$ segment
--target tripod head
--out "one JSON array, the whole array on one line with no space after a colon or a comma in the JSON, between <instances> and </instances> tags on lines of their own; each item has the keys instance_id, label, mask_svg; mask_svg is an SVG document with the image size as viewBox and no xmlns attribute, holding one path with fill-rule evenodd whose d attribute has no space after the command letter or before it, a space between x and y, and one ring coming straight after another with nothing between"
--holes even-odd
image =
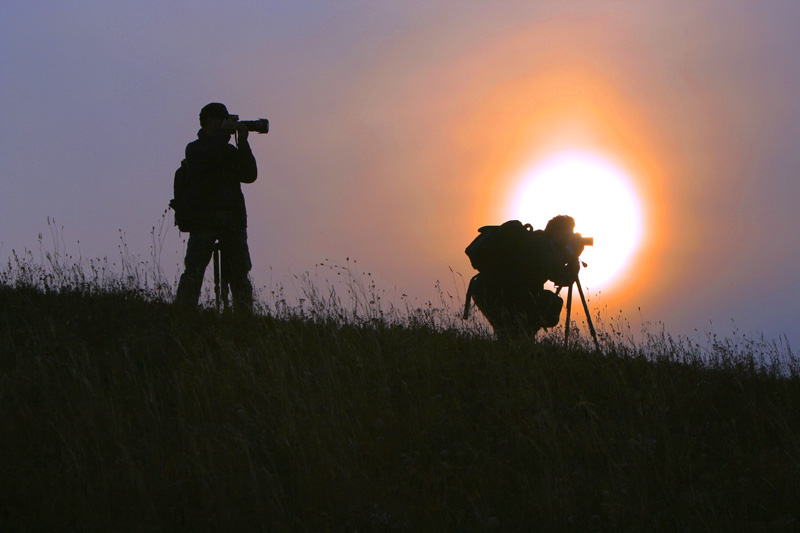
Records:
<instances>
[{"instance_id":1,"label":"tripod head","mask_svg":"<svg viewBox=\"0 0 800 533\"><path fill-rule=\"evenodd\" d=\"M588 326L596 347L599 352L600 347L596 332L591 318L590 313L579 278L579 273L581 266L585 267L589 265L579 259L579 257L585 246L593 246L593 238L583 238L580 233L572 233L569 237L567 241L566 249L570 256L564 267L563 279L559 280L562 283L556 283L558 295L564 286L568 286L568 293L566 309L565 334L564 342L567 347L569 338L572 301L573 285L577 287L582 303Z\"/></svg>"}]
</instances>

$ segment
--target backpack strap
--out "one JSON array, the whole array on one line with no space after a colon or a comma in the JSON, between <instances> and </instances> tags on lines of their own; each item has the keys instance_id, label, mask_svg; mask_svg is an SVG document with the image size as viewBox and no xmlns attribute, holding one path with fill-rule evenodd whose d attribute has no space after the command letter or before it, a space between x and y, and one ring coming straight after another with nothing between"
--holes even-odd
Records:
<instances>
[{"instance_id":1,"label":"backpack strap","mask_svg":"<svg viewBox=\"0 0 800 533\"><path fill-rule=\"evenodd\" d=\"M464 311L462 317L464 320L468 319L470 310L470 305L472 297L473 283L479 274L477 274L471 278L467 291L465 299L465 306Z\"/></svg>"}]
</instances>

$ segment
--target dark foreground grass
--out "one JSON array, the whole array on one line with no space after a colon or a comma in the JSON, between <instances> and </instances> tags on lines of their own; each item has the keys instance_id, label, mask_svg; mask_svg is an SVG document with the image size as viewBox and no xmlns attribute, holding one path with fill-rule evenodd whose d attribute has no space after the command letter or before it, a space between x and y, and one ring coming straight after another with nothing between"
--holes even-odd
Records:
<instances>
[{"instance_id":1,"label":"dark foreground grass","mask_svg":"<svg viewBox=\"0 0 800 533\"><path fill-rule=\"evenodd\" d=\"M291 318L217 316L206 312L182 312L124 291L88 294L78 290L48 291L0 286L0 530L200 530L349 531L614 530L624 531L797 530L800 526L800 378L793 372L785 376L747 364L710 365L615 352L564 351L558 344L500 343L484 337L423 327L347 324Z\"/></svg>"}]
</instances>

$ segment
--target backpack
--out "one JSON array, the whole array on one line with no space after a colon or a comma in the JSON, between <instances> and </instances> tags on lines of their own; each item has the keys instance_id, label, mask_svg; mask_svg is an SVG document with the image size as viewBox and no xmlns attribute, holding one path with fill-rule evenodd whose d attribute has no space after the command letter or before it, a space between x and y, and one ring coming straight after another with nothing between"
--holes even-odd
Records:
<instances>
[{"instance_id":1,"label":"backpack","mask_svg":"<svg viewBox=\"0 0 800 533\"><path fill-rule=\"evenodd\" d=\"M523 266L525 245L535 233L530 224L523 225L519 220L511 220L500 225L484 226L479 229L479 235L466 247L465 252L470 260L472 266L481 273L496 274L506 274Z\"/></svg>"},{"instance_id":2,"label":"backpack","mask_svg":"<svg viewBox=\"0 0 800 533\"><path fill-rule=\"evenodd\" d=\"M184 197L188 188L189 179L186 160L182 160L179 168L175 171L173 185L173 199L170 200L169 207L175 211L175 225L180 226L186 222L186 212Z\"/></svg>"},{"instance_id":3,"label":"backpack","mask_svg":"<svg viewBox=\"0 0 800 533\"><path fill-rule=\"evenodd\" d=\"M478 229L479 235L464 249L472 265L480 274L473 277L468 288L463 317L468 319L470 303L474 287L473 283L481 274L490 276L494 279L526 279L533 273L541 271L540 258L550 250L552 246L542 230L534 230L530 224L523 224L517 220L511 220L499 225L484 226ZM547 309L555 309L548 302ZM552 322L553 318L548 318L547 323ZM558 314L562 307L557 306Z\"/></svg>"}]
</instances>

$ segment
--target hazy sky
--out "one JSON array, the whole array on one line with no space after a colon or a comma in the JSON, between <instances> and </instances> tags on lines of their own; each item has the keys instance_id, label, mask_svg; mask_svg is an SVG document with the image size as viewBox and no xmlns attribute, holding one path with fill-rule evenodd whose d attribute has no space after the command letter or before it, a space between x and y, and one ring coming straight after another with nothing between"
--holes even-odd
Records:
<instances>
[{"instance_id":1,"label":"hazy sky","mask_svg":"<svg viewBox=\"0 0 800 533\"><path fill-rule=\"evenodd\" d=\"M506 221L519 186L521 170L562 151L591 152L617 164L629 177L643 213L642 242L621 279L589 298L614 313L620 308L634 321L663 321L672 333L714 330L727 336L734 322L744 333L786 334L796 346L800 341L797 267L800 251L794 232L798 218L800 151L800 4L788 1L438 2L93 1L49 2L5 1L0 20L0 257L7 258L13 249L38 248L37 234L48 233L47 216L62 226L67 251L85 257L115 256L121 229L132 252L148 256L151 227L158 226L172 193L172 176L187 143L196 137L200 107L219 100L244 118L270 118L271 134L250 137L259 165L259 181L245 187L255 285L285 282L321 262L355 258L383 288L427 300L436 298L435 282L455 291L450 267L467 279L474 274L463 251L481 225ZM165 270L176 272L185 236L169 226L162 261ZM528 221L541 228L541 214L532 212Z\"/></svg>"}]
</instances>

